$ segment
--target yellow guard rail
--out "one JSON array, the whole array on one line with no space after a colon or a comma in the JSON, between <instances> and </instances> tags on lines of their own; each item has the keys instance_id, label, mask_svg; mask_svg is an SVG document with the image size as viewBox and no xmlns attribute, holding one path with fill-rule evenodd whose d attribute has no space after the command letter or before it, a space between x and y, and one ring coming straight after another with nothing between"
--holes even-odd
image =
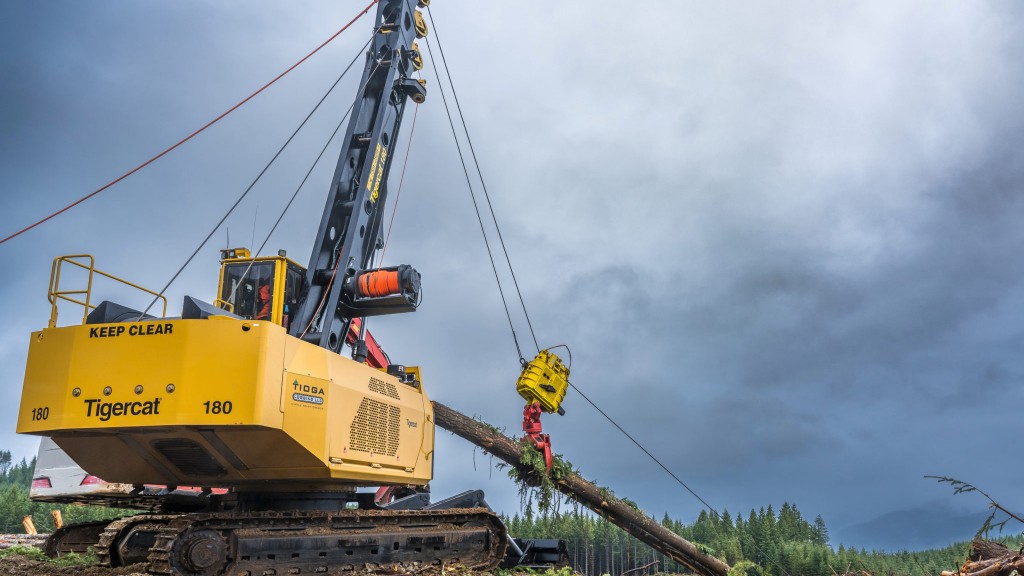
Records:
<instances>
[{"instance_id":1,"label":"yellow guard rail","mask_svg":"<svg viewBox=\"0 0 1024 576\"><path fill-rule=\"evenodd\" d=\"M83 306L83 315L82 324L86 323L89 312L97 307L91 303L91 293L94 275L102 276L149 294L163 301L163 309L162 316L167 317L167 298L163 295L95 268L95 261L93 256L88 254L72 254L58 257L54 259L51 269L51 274L48 292L48 300L51 304L51 314L48 326L52 328L56 327L58 315L58 300L65 300ZM88 271L87 287L83 290L60 290L61 267L66 263Z\"/></svg>"}]
</instances>

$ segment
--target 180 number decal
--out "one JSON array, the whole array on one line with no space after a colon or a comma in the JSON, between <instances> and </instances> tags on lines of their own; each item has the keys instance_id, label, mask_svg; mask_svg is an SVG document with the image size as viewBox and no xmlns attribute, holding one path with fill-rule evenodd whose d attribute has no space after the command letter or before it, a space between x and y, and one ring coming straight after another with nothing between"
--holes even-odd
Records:
<instances>
[{"instance_id":1,"label":"180 number decal","mask_svg":"<svg viewBox=\"0 0 1024 576\"><path fill-rule=\"evenodd\" d=\"M32 417L32 421L40 421L47 420L49 416L49 407L41 407L39 408L35 408L31 410Z\"/></svg>"},{"instance_id":2,"label":"180 number decal","mask_svg":"<svg viewBox=\"0 0 1024 576\"><path fill-rule=\"evenodd\" d=\"M203 403L206 414L230 414L233 407L231 401L208 401Z\"/></svg>"}]
</instances>

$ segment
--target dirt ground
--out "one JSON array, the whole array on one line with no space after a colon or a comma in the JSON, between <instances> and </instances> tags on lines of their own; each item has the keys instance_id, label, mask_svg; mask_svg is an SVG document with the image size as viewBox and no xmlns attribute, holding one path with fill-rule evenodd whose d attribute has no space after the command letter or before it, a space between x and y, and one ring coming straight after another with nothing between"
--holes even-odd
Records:
<instances>
[{"instance_id":1,"label":"dirt ground","mask_svg":"<svg viewBox=\"0 0 1024 576\"><path fill-rule=\"evenodd\" d=\"M151 576L145 569L144 564L118 568L110 568L91 565L58 566L46 561L34 560L16 553L0 559L0 576ZM46 535L33 536L0 534L0 549L12 546L40 547ZM433 569L417 572L415 576L447 576L473 574L473 576L493 576L487 572L473 572L464 568L447 567L444 571ZM513 574L507 576L532 576L526 573Z\"/></svg>"},{"instance_id":2,"label":"dirt ground","mask_svg":"<svg viewBox=\"0 0 1024 576\"><path fill-rule=\"evenodd\" d=\"M119 568L109 568L87 565L60 567L48 562L34 560L18 555L12 555L0 559L0 576L150 576L141 564ZM446 569L445 575L458 574L462 575L469 574L476 576L493 576L486 572L472 572L465 569L458 570ZM439 570L432 570L417 573L417 576L443 576ZM512 574L508 576L532 576L525 573L521 574Z\"/></svg>"},{"instance_id":3,"label":"dirt ground","mask_svg":"<svg viewBox=\"0 0 1024 576\"><path fill-rule=\"evenodd\" d=\"M96 566L79 566L59 567L47 562L32 560L22 556L13 555L0 559L0 576L150 576L144 569L143 565L138 565L119 568L107 568ZM425 576L440 576L440 571L418 573ZM467 571L445 571L449 574L467 574ZM493 576L489 573L481 572L472 574L475 576ZM524 572L523 576L528 576Z\"/></svg>"},{"instance_id":4,"label":"dirt ground","mask_svg":"<svg viewBox=\"0 0 1024 576\"><path fill-rule=\"evenodd\" d=\"M0 559L0 576L148 576L141 565L114 569L95 566L79 566L59 567L47 562L32 560L16 554Z\"/></svg>"}]
</instances>

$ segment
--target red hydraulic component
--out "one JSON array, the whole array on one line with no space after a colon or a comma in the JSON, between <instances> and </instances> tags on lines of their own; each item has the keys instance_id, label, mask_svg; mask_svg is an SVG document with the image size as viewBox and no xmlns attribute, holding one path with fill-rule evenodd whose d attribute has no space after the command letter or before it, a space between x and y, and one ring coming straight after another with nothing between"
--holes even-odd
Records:
<instances>
[{"instance_id":1,"label":"red hydraulic component","mask_svg":"<svg viewBox=\"0 0 1024 576\"><path fill-rule=\"evenodd\" d=\"M391 503L395 500L395 492L398 487L396 486L380 486L375 494L374 500L375 504L380 505Z\"/></svg>"},{"instance_id":2,"label":"red hydraulic component","mask_svg":"<svg viewBox=\"0 0 1024 576\"><path fill-rule=\"evenodd\" d=\"M389 364L387 357L382 349L373 336L371 332L367 330L365 336L365 341L367 348L367 354L366 361L369 366L380 369L386 369ZM361 326L361 320L357 318L352 320L346 339L347 344L352 345L357 341Z\"/></svg>"},{"instance_id":3,"label":"red hydraulic component","mask_svg":"<svg viewBox=\"0 0 1024 576\"><path fill-rule=\"evenodd\" d=\"M374 495L374 503L380 506L393 503L398 500L417 493L426 492L430 490L417 489L415 486L399 485L380 486Z\"/></svg>"},{"instance_id":4,"label":"red hydraulic component","mask_svg":"<svg viewBox=\"0 0 1024 576\"><path fill-rule=\"evenodd\" d=\"M550 438L548 434L542 433L542 425L540 419L542 412L541 403L536 401L526 405L524 409L523 430L535 448L539 451L543 453L545 462L546 470L550 472L552 465L552 456Z\"/></svg>"}]
</instances>

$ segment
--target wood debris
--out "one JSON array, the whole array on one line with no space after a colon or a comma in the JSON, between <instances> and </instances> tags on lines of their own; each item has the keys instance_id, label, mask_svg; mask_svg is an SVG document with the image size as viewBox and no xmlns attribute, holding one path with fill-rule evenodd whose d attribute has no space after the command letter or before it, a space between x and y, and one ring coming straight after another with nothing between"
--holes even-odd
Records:
<instances>
[{"instance_id":1,"label":"wood debris","mask_svg":"<svg viewBox=\"0 0 1024 576\"><path fill-rule=\"evenodd\" d=\"M970 553L958 572L946 571L941 572L941 576L1009 576L1015 571L1019 574L1024 574L1024 556L1020 549L1011 549L1002 543L978 539L972 542Z\"/></svg>"}]
</instances>

